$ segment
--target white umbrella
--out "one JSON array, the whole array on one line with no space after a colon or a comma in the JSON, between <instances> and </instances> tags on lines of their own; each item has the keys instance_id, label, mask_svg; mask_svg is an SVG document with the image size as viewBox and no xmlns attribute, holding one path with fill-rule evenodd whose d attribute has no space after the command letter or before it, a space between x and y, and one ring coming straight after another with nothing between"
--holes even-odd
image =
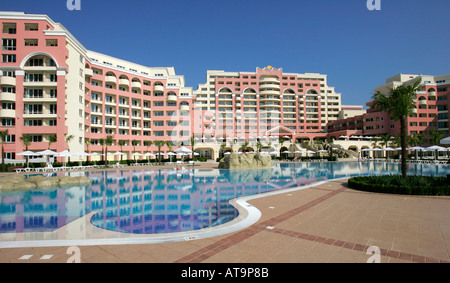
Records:
<instances>
[{"instance_id":1,"label":"white umbrella","mask_svg":"<svg viewBox=\"0 0 450 283\"><path fill-rule=\"evenodd\" d=\"M424 150L425 148L424 147L417 146L410 148L407 149L413 151L420 150Z\"/></svg>"},{"instance_id":2,"label":"white umbrella","mask_svg":"<svg viewBox=\"0 0 450 283\"><path fill-rule=\"evenodd\" d=\"M446 149L446 148L439 146L436 145L428 147L427 146L426 150L432 150L445 151Z\"/></svg>"},{"instance_id":3,"label":"white umbrella","mask_svg":"<svg viewBox=\"0 0 450 283\"><path fill-rule=\"evenodd\" d=\"M144 154L142 154L138 152L131 154L133 156L141 156Z\"/></svg>"},{"instance_id":4,"label":"white umbrella","mask_svg":"<svg viewBox=\"0 0 450 283\"><path fill-rule=\"evenodd\" d=\"M52 155L56 155L57 153L57 152L50 150L43 150L45 151L36 152L37 155L47 156Z\"/></svg>"},{"instance_id":5,"label":"white umbrella","mask_svg":"<svg viewBox=\"0 0 450 283\"><path fill-rule=\"evenodd\" d=\"M23 156L36 156L39 155L34 152L30 151L26 151L24 152L19 153L16 155ZM27 160L27 169L28 167L28 158Z\"/></svg>"},{"instance_id":6,"label":"white umbrella","mask_svg":"<svg viewBox=\"0 0 450 283\"><path fill-rule=\"evenodd\" d=\"M148 152L143 155L145 156L155 156L155 154Z\"/></svg>"},{"instance_id":7,"label":"white umbrella","mask_svg":"<svg viewBox=\"0 0 450 283\"><path fill-rule=\"evenodd\" d=\"M309 150L307 151L306 152L306 153L310 154L314 154L317 152Z\"/></svg>"},{"instance_id":8,"label":"white umbrella","mask_svg":"<svg viewBox=\"0 0 450 283\"><path fill-rule=\"evenodd\" d=\"M175 153L186 153L191 154L192 152L191 150L183 146L184 147L181 147L177 149L174 150Z\"/></svg>"},{"instance_id":9,"label":"white umbrella","mask_svg":"<svg viewBox=\"0 0 450 283\"><path fill-rule=\"evenodd\" d=\"M284 153L289 154L293 152L288 151L284 151L281 153Z\"/></svg>"},{"instance_id":10,"label":"white umbrella","mask_svg":"<svg viewBox=\"0 0 450 283\"><path fill-rule=\"evenodd\" d=\"M446 138L440 140L440 144L450 144L450 137L446 137Z\"/></svg>"},{"instance_id":11,"label":"white umbrella","mask_svg":"<svg viewBox=\"0 0 450 283\"><path fill-rule=\"evenodd\" d=\"M34 152L30 151L27 151L19 153L16 155L23 156L37 156L38 154Z\"/></svg>"},{"instance_id":12,"label":"white umbrella","mask_svg":"<svg viewBox=\"0 0 450 283\"><path fill-rule=\"evenodd\" d=\"M63 150L65 151L59 152L54 156L63 157L73 156L75 154L73 154L67 150Z\"/></svg>"}]
</instances>

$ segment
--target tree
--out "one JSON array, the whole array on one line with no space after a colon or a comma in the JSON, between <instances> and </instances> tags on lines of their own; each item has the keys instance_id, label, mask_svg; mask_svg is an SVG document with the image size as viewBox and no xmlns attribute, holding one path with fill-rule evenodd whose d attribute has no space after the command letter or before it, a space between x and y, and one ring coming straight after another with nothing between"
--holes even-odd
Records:
<instances>
[{"instance_id":1,"label":"tree","mask_svg":"<svg viewBox=\"0 0 450 283\"><path fill-rule=\"evenodd\" d=\"M261 152L262 146L262 144L258 138L256 145L258 153L259 152Z\"/></svg>"},{"instance_id":2,"label":"tree","mask_svg":"<svg viewBox=\"0 0 450 283\"><path fill-rule=\"evenodd\" d=\"M67 141L68 147L69 152L70 150L70 146L69 144L71 140L74 140L72 139L76 136L72 135L67 135L65 139L66 143ZM68 160L70 163L70 157L69 155Z\"/></svg>"},{"instance_id":3,"label":"tree","mask_svg":"<svg viewBox=\"0 0 450 283\"><path fill-rule=\"evenodd\" d=\"M101 138L98 140L98 141L101 146L102 154L102 159L100 160L104 161L105 160L104 157L104 149L105 139Z\"/></svg>"},{"instance_id":4,"label":"tree","mask_svg":"<svg viewBox=\"0 0 450 283\"><path fill-rule=\"evenodd\" d=\"M25 150L28 151L28 146L30 146L31 145L32 137L30 134L22 134L22 137L21 135L20 139L25 146ZM27 155L26 158L27 168L29 165L29 158Z\"/></svg>"},{"instance_id":5,"label":"tree","mask_svg":"<svg viewBox=\"0 0 450 283\"><path fill-rule=\"evenodd\" d=\"M124 140L120 140L119 139L118 144L120 146L120 150L122 153L123 149L123 145L124 146L126 142ZM123 159L123 155L120 156L121 162Z\"/></svg>"},{"instance_id":6,"label":"tree","mask_svg":"<svg viewBox=\"0 0 450 283\"><path fill-rule=\"evenodd\" d=\"M84 141L84 142L86 146L86 152L89 153L89 148L90 140L89 138L85 138ZM90 161L90 156L87 156L87 160Z\"/></svg>"},{"instance_id":7,"label":"tree","mask_svg":"<svg viewBox=\"0 0 450 283\"><path fill-rule=\"evenodd\" d=\"M330 161L334 161L333 148L334 139L333 138L329 138L327 141L326 145L327 145L329 151Z\"/></svg>"},{"instance_id":8,"label":"tree","mask_svg":"<svg viewBox=\"0 0 450 283\"><path fill-rule=\"evenodd\" d=\"M5 165L4 158L5 160L4 147L4 143L6 139L6 136L8 136L8 130L3 130L5 131L0 131L1 145L2 143L1 154L2 162L1 166L1 170L4 171L5 171Z\"/></svg>"},{"instance_id":9,"label":"tree","mask_svg":"<svg viewBox=\"0 0 450 283\"><path fill-rule=\"evenodd\" d=\"M113 142L113 136L109 135L108 134L105 140L105 155L106 153L105 165L108 165L108 161L107 157L108 151L108 146L112 146Z\"/></svg>"},{"instance_id":10,"label":"tree","mask_svg":"<svg viewBox=\"0 0 450 283\"><path fill-rule=\"evenodd\" d=\"M384 135L380 137L381 145L385 147L383 148L387 148L387 145L388 147L390 141L391 141L392 136L389 134L385 134L387 135ZM388 153L387 151L385 152L386 156L385 157L387 161L388 158Z\"/></svg>"},{"instance_id":11,"label":"tree","mask_svg":"<svg viewBox=\"0 0 450 283\"><path fill-rule=\"evenodd\" d=\"M52 143L54 143L58 140L57 139L56 135L51 135L50 137L49 135L48 148L49 150L50 148Z\"/></svg>"},{"instance_id":12,"label":"tree","mask_svg":"<svg viewBox=\"0 0 450 283\"><path fill-rule=\"evenodd\" d=\"M190 139L190 141L192 149L192 156L194 160L194 152L195 148L194 150L195 144L195 139L193 135Z\"/></svg>"},{"instance_id":13,"label":"tree","mask_svg":"<svg viewBox=\"0 0 450 283\"><path fill-rule=\"evenodd\" d=\"M441 138L445 135L442 131L430 130L429 133L430 138L430 142L434 145L439 145L440 143Z\"/></svg>"},{"instance_id":14,"label":"tree","mask_svg":"<svg viewBox=\"0 0 450 283\"><path fill-rule=\"evenodd\" d=\"M154 141L154 144L157 148L158 146L158 158L160 164L161 162L161 156L160 152L161 146L162 148L165 144L165 141L157 140L158 141Z\"/></svg>"},{"instance_id":15,"label":"tree","mask_svg":"<svg viewBox=\"0 0 450 283\"><path fill-rule=\"evenodd\" d=\"M388 95L378 92L375 93L373 97L373 108L379 111L388 113L394 121L400 121L401 133L400 135L402 152L401 157L401 165L402 177L406 178L407 174L407 119L412 114L415 107L416 97L416 91L420 89L421 79L412 85L402 85L395 88L391 88Z\"/></svg>"}]
</instances>

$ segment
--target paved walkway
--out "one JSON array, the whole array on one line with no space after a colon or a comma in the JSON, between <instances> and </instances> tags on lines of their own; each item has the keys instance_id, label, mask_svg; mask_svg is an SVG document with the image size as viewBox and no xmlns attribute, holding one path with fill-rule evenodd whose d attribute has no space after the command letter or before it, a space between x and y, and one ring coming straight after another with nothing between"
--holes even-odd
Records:
<instances>
[{"instance_id":1,"label":"paved walkway","mask_svg":"<svg viewBox=\"0 0 450 283\"><path fill-rule=\"evenodd\" d=\"M432 197L374 194L352 190L346 187L346 180L336 180L310 188L248 201L262 212L262 217L256 224L240 231L211 238L170 243L138 245L104 245L79 247L79 253L74 253L66 247L20 248L0 249L0 262L50 262L66 262L79 256L80 261L88 263L101 262L113 263L120 262L179 263L298 263L306 262L331 263L364 263L369 260L378 260L383 263L404 262L441 262L450 263L450 197Z\"/></svg>"}]
</instances>

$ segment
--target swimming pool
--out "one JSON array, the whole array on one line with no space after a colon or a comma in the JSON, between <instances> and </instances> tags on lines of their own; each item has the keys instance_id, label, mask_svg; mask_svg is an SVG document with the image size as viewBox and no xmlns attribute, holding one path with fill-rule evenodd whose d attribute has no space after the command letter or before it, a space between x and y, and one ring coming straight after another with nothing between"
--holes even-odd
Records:
<instances>
[{"instance_id":1,"label":"swimming pool","mask_svg":"<svg viewBox=\"0 0 450 283\"><path fill-rule=\"evenodd\" d=\"M94 180L92 185L0 194L0 233L52 232L92 212L91 223L98 228L131 234L158 234L191 231L218 226L231 221L239 215L238 211L229 203L231 199L303 186L324 180L355 176L377 174L391 174L399 172L400 164L390 163L325 162L316 163L279 163L269 169L236 170L200 169L166 170L129 170L53 173L70 175L83 174ZM418 175L450 175L450 165L409 164L408 173Z\"/></svg>"}]
</instances>

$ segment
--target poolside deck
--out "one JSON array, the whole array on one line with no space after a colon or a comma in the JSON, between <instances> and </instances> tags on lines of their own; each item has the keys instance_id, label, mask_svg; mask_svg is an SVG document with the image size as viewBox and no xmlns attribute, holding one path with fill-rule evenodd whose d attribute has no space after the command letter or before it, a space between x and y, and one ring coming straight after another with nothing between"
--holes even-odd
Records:
<instances>
[{"instance_id":1,"label":"poolside deck","mask_svg":"<svg viewBox=\"0 0 450 283\"><path fill-rule=\"evenodd\" d=\"M412 196L378 194L356 191L348 188L345 180L336 180L298 191L283 193L273 196L248 201L262 212L262 216L256 224L240 231L205 239L153 244L80 246L80 262L85 263L95 263L99 262L114 263L128 262L167 263L301 263L305 262L324 263L364 263L374 258L372 253L367 253L368 247L375 246L380 250L379 262L386 263L402 262L450 263L450 197ZM14 248L0 249L0 263L22 263L26 262L51 263L66 263L71 256L67 247L44 247L40 248Z\"/></svg>"}]
</instances>

